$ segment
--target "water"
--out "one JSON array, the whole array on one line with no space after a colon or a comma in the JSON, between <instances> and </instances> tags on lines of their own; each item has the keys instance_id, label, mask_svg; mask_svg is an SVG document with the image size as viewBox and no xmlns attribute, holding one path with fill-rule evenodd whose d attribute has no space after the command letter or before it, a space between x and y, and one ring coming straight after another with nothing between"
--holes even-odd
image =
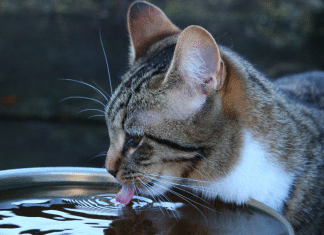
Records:
<instances>
[{"instance_id":1,"label":"water","mask_svg":"<svg viewBox=\"0 0 324 235\"><path fill-rule=\"evenodd\" d=\"M127 215L135 210L149 210L150 206L154 208L153 201L144 197L134 196L133 204L128 208L115 201L114 194L108 194L106 195L98 195L90 197L76 198L31 199L14 201L10 201L0 204L0 208L5 208L0 211L0 216L1 222L0 224L1 234L103 234L114 234L114 224L118 224L120 220L127 220ZM163 207L162 203L159 207Z\"/></svg>"},{"instance_id":2,"label":"water","mask_svg":"<svg viewBox=\"0 0 324 235\"><path fill-rule=\"evenodd\" d=\"M258 234L288 234L287 230L279 221L255 208L230 206L220 203L212 205L200 201L193 205L177 197L172 197L170 201L163 201L157 202L145 197L135 196L130 204L125 206L115 201L115 196L118 191L117 187L73 186L53 186L49 187L35 187L12 190L5 190L0 193L0 235L15 234L82 234L89 235L102 234L107 235L144 234L148 235L159 234Z\"/></svg>"}]
</instances>

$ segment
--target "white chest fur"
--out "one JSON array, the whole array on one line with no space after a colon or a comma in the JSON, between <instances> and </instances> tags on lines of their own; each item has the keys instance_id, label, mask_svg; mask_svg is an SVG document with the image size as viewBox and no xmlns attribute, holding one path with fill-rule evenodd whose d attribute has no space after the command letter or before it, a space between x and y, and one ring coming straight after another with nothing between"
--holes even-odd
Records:
<instances>
[{"instance_id":1,"label":"white chest fur","mask_svg":"<svg viewBox=\"0 0 324 235\"><path fill-rule=\"evenodd\" d=\"M254 199L259 201L280 212L282 208L284 200L287 199L291 185L292 185L294 176L292 174L285 172L279 162L271 161L271 156L260 143L252 138L252 134L250 132L246 132L240 161L226 177L211 183L205 188L207 190L203 193L208 197L215 197L217 196L224 201L229 202L233 202L239 204L245 203L250 199Z\"/></svg>"}]
</instances>

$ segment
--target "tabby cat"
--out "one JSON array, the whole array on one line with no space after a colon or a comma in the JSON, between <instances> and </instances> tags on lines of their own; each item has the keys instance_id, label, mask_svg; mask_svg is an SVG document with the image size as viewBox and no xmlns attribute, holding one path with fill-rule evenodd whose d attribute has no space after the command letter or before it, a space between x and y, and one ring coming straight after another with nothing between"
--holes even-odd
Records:
<instances>
[{"instance_id":1,"label":"tabby cat","mask_svg":"<svg viewBox=\"0 0 324 235\"><path fill-rule=\"evenodd\" d=\"M248 62L231 50L217 44L211 34L199 26L190 26L182 30L175 26L158 7L145 2L135 2L130 7L128 13L128 26L131 44L130 67L112 96L105 112L111 144L106 159L106 168L123 186L116 198L126 205L133 197L135 190L141 194L153 196L162 195L177 184L189 185L196 192L209 199L219 198L225 202L243 204L251 199L257 200L283 214L292 225L297 234L323 234L324 228L324 114L316 104L311 105L297 97L298 89L288 87L286 82L277 82L282 88L267 79ZM324 73L317 72L318 80L323 83ZM304 82L302 74L299 80L301 87Z\"/></svg>"}]
</instances>

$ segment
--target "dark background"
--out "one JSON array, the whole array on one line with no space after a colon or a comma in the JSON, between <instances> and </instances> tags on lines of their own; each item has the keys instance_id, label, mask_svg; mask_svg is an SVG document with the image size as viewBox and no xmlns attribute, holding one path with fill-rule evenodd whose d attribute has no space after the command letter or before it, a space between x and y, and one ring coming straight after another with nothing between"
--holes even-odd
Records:
<instances>
[{"instance_id":1,"label":"dark background","mask_svg":"<svg viewBox=\"0 0 324 235\"><path fill-rule=\"evenodd\" d=\"M94 157L108 150L109 138L103 117L87 118L100 113L95 111L77 113L85 109L102 109L101 105L95 102L83 99L73 99L60 102L63 98L71 96L91 97L104 102L103 97L87 86L72 82L59 80L59 78L81 80L93 85L97 84L110 94L109 83L105 61L99 38L99 27L101 31L104 46L107 54L113 89L117 86L121 76L128 66L127 58L129 45L126 24L127 7L134 1L124 0L0 0L0 170L13 168L51 166L82 166L103 167L105 155ZM187 0L157 0L150 2L160 7L176 25L182 28L192 24L201 25L213 34L217 43L230 47L252 62L259 69L271 78L310 70L324 70L324 2L320 0Z\"/></svg>"}]
</instances>

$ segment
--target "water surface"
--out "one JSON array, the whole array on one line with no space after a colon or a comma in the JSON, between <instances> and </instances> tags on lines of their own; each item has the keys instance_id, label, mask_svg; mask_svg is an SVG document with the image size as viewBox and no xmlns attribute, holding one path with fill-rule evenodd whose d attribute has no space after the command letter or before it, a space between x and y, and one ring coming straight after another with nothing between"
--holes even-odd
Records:
<instances>
[{"instance_id":1,"label":"water surface","mask_svg":"<svg viewBox=\"0 0 324 235\"><path fill-rule=\"evenodd\" d=\"M277 220L268 214L252 207L241 207L229 205L218 202L212 205L187 194L186 200L168 195L170 200L154 201L149 198L138 195L134 196L132 201L127 207L115 201L115 196L118 191L118 187L102 186L88 186L77 185L73 186L47 186L5 190L1 191L0 208L0 234L4 235L11 234L92 234L107 234L111 235L140 234L152 235L159 234L228 234L262 234L277 235L288 234L286 228Z\"/></svg>"}]
</instances>

